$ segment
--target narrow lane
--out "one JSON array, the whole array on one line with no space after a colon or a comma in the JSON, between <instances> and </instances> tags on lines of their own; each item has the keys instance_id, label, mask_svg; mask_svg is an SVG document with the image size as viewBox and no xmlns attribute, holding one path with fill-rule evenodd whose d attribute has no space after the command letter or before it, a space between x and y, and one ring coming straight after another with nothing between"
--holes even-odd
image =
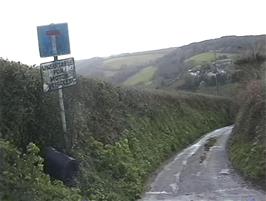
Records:
<instances>
[{"instance_id":1,"label":"narrow lane","mask_svg":"<svg viewBox=\"0 0 266 201\"><path fill-rule=\"evenodd\" d=\"M163 169L157 176L151 185L149 190L140 201L157 201L161 200L168 201L266 201L266 193L250 188L230 167L225 147L232 130L232 126L218 129L206 135L196 143L187 148L176 156L170 163L166 165Z\"/></svg>"}]
</instances>

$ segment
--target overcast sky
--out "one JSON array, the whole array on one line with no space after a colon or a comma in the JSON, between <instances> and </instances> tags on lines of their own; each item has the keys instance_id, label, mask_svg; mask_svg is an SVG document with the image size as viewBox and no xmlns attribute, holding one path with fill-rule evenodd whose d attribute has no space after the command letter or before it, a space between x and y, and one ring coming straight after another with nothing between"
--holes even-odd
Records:
<instances>
[{"instance_id":1,"label":"overcast sky","mask_svg":"<svg viewBox=\"0 0 266 201\"><path fill-rule=\"evenodd\" d=\"M36 27L40 25L46 25L52 23L58 23L67 22L69 27L70 42L71 48L71 54L66 57L72 56L76 59L83 59L98 56L107 56L122 53L148 50L179 46L207 39L216 38L227 35L247 35L266 34L266 0L2 0L0 3L1 8L0 15L0 57L29 64L37 64L52 60L52 58L40 58L38 49L37 32Z\"/></svg>"}]
</instances>

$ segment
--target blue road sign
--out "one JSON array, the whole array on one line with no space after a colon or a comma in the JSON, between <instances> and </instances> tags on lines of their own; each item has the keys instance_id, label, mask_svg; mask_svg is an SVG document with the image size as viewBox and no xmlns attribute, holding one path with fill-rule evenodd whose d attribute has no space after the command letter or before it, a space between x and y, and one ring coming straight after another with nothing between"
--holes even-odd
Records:
<instances>
[{"instance_id":1,"label":"blue road sign","mask_svg":"<svg viewBox=\"0 0 266 201\"><path fill-rule=\"evenodd\" d=\"M38 36L39 48L40 56L43 57L57 56L60 55L70 54L70 48L68 31L68 27L67 23L63 23L59 24L54 24L43 26L38 26L37 28Z\"/></svg>"}]
</instances>

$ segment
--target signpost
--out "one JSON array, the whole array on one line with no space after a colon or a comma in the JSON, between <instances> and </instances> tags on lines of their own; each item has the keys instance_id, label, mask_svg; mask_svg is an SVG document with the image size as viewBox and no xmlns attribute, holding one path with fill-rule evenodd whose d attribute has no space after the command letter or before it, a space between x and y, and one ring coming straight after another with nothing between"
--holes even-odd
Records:
<instances>
[{"instance_id":1,"label":"signpost","mask_svg":"<svg viewBox=\"0 0 266 201\"><path fill-rule=\"evenodd\" d=\"M52 91L71 86L76 84L77 82L75 68L74 58L69 58L61 60L57 60L50 62L42 63L40 66L42 78L43 86L43 91L46 92Z\"/></svg>"},{"instance_id":2,"label":"signpost","mask_svg":"<svg viewBox=\"0 0 266 201\"><path fill-rule=\"evenodd\" d=\"M63 23L59 24L54 24L43 26L38 26L37 28L38 36L39 48L40 56L42 57L46 57L63 55L70 54L70 45L69 40L68 27L67 23Z\"/></svg>"},{"instance_id":3,"label":"signpost","mask_svg":"<svg viewBox=\"0 0 266 201\"><path fill-rule=\"evenodd\" d=\"M70 146L69 141L67 134L67 126L66 122L64 105L63 96L63 88L75 85L77 82L74 58L69 58L61 60L58 60L58 55L70 54L70 48L68 32L68 27L67 23L63 23L59 24L54 24L43 26L38 26L37 28L39 47L40 57L47 57L54 56L54 61L43 63L40 66L41 73L43 85L43 91L48 92L58 90L59 94L59 99L61 119L64 136L66 146L67 150Z\"/></svg>"}]
</instances>

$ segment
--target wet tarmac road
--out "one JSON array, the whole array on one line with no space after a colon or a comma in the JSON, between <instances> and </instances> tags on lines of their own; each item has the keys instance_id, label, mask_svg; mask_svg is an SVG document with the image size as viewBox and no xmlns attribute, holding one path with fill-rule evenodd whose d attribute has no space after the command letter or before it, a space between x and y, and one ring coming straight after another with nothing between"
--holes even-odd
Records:
<instances>
[{"instance_id":1,"label":"wet tarmac road","mask_svg":"<svg viewBox=\"0 0 266 201\"><path fill-rule=\"evenodd\" d=\"M176 156L173 160L162 169L151 184L149 191L145 193L143 197L140 201L266 201L266 196L265 192L253 189L246 184L230 167L225 146L230 134L231 134L232 126L227 127L216 130L206 135L196 143L187 148ZM206 144L211 138L216 138L216 143L208 150L206 150Z\"/></svg>"}]
</instances>

